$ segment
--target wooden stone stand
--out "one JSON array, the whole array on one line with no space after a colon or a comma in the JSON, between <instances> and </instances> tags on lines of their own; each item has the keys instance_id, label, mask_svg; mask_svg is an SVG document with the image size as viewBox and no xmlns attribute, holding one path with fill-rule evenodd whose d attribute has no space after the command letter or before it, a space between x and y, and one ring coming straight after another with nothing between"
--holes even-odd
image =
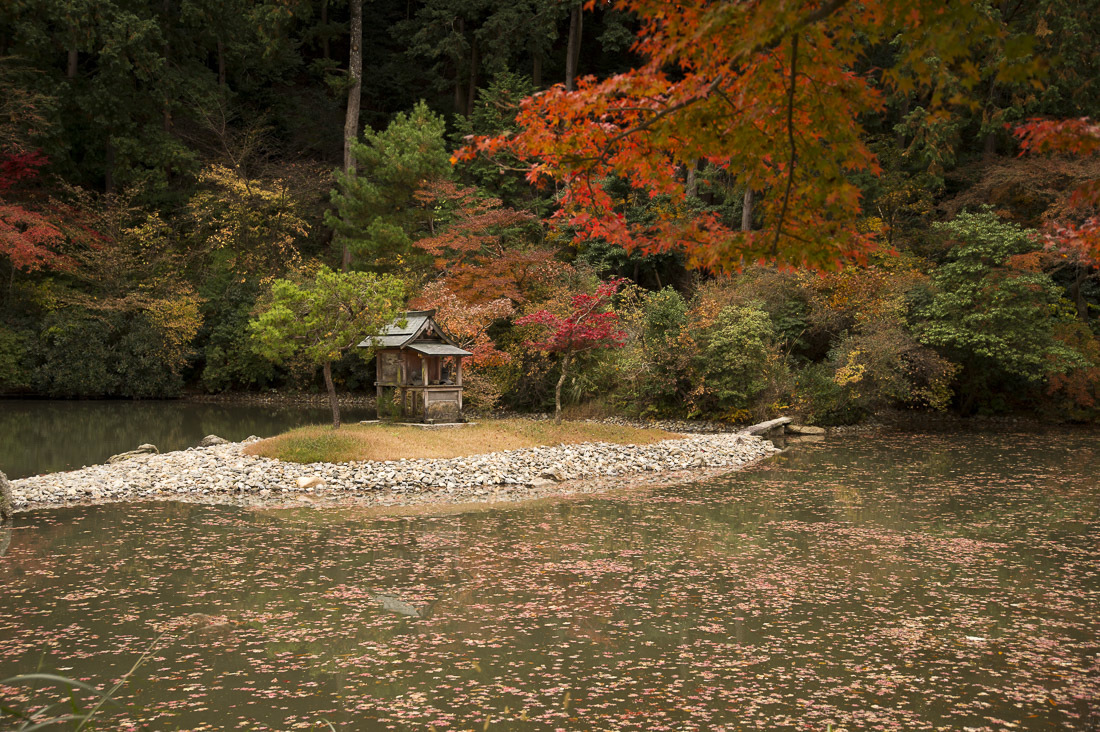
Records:
<instances>
[{"instance_id":1,"label":"wooden stone stand","mask_svg":"<svg viewBox=\"0 0 1100 732\"><path fill-rule=\"evenodd\" d=\"M403 362L399 363L396 374L386 372L384 364L384 354L380 353L377 360L375 385L379 420L384 417L382 405L388 403L387 390L396 390L397 416L403 421L413 420L433 423L461 421L463 408L462 389L462 366L461 357L451 357L454 361L447 370L443 356L423 356L413 353L402 354ZM454 374L445 380L444 374Z\"/></svg>"}]
</instances>

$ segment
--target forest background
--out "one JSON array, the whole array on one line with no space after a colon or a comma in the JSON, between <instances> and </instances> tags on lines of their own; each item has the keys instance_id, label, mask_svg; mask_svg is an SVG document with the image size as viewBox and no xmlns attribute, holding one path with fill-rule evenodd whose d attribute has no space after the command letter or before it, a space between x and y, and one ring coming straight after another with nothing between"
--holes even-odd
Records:
<instances>
[{"instance_id":1,"label":"forest background","mask_svg":"<svg viewBox=\"0 0 1100 732\"><path fill-rule=\"evenodd\" d=\"M248 325L278 279L309 280L325 267L366 271L400 279L413 307L437 308L442 323L472 352L466 398L475 409L546 409L561 382L565 400L589 413L746 419L795 410L819 425L853 423L884 409L953 410L964 414L1026 412L1057 420L1091 421L1100 417L1100 249L1085 235L1100 171L1093 120L1100 116L1100 15L1072 0L1011 0L970 4L985 25L958 64L922 55L920 65L939 68L934 84L911 86L873 72L911 62L903 35L869 41L856 72L878 81L879 108L859 116L858 142L876 155L877 167L837 173L859 195L857 232L873 246L851 258L799 267L755 253L700 264L697 250L670 235L660 246L631 246L615 233L560 214L569 204L566 188L528 175L512 150L473 155L470 142L513 134L523 98L556 85L582 92L641 65L646 2L582 5L572 0L351 0L10 0L0 13L0 393L66 397L172 397L187 393L322 388L315 366L304 360L277 364L261 355ZM597 178L600 199L626 227L704 218L747 235L766 230L785 188L702 155L676 167L681 198L611 173ZM538 312L562 317L593 292L618 323L606 347L551 355L537 330ZM1019 126L1034 118L1077 120L1075 144L1048 145L1055 155L1025 154ZM345 390L373 390L373 371L352 353L333 366L333 378ZM357 73L351 39L361 23L362 72ZM776 109L766 135L785 135L783 109ZM1029 73L1001 74L1007 55Z\"/></svg>"}]
</instances>

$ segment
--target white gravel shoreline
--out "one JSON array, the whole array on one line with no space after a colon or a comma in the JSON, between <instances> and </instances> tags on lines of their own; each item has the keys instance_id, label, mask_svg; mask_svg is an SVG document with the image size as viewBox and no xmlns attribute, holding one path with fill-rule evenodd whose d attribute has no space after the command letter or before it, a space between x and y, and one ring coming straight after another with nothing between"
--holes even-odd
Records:
<instances>
[{"instance_id":1,"label":"white gravel shoreline","mask_svg":"<svg viewBox=\"0 0 1100 732\"><path fill-rule=\"evenodd\" d=\"M297 500L366 502L387 505L422 503L427 496L445 495L446 502L515 500L549 494L557 483L615 478L634 474L737 469L779 452L769 441L740 433L690 435L647 445L622 445L600 442L520 449L458 458L299 464L242 454L242 448L253 440L136 457L113 465L94 465L77 470L11 480L15 511L58 506L152 500L165 500L252 505L283 504ZM301 478L321 478L325 484L301 488Z\"/></svg>"}]
</instances>

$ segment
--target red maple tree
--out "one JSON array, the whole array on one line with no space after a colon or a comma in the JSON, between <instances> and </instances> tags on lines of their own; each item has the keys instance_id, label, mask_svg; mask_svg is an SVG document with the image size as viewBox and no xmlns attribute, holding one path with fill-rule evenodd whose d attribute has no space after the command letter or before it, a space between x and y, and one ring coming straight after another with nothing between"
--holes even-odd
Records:
<instances>
[{"instance_id":1,"label":"red maple tree","mask_svg":"<svg viewBox=\"0 0 1100 732\"><path fill-rule=\"evenodd\" d=\"M963 89L997 69L980 68L970 60L974 36L994 45L1008 34L971 0L946 3L941 0L762 0L750 2L615 0L609 4L638 18L641 27L633 49L644 60L638 67L603 80L587 76L573 92L560 85L525 99L517 116L518 132L473 139L456 157L468 160L479 154L524 160L529 182L553 179L562 185L557 221L575 228L577 239L596 238L648 252L682 248L692 266L725 271L756 261L821 268L838 266L845 259L862 259L877 243L860 228L860 193L850 173L880 170L858 120L883 109L883 83L908 91L919 85L927 89L934 109L962 99L945 99L937 75L951 73ZM757 209L762 228L743 232L714 213L685 205L694 170L703 162L730 172L743 186L764 194ZM601 183L613 175L654 197L665 196L670 202L655 222L630 222ZM875 68L867 61L871 48L891 42L898 52L890 69Z\"/></svg>"},{"instance_id":2,"label":"red maple tree","mask_svg":"<svg viewBox=\"0 0 1100 732\"><path fill-rule=\"evenodd\" d=\"M20 186L36 179L40 168L48 161L39 151L14 148L0 154L0 255L8 259L13 269L28 272L48 268L60 270L71 269L74 265L72 259L61 253L58 248L65 242L65 237L59 227L45 215L26 205L9 200L13 191Z\"/></svg>"},{"instance_id":3,"label":"red maple tree","mask_svg":"<svg viewBox=\"0 0 1100 732\"><path fill-rule=\"evenodd\" d=\"M571 299L572 312L563 317L544 309L515 320L517 326L541 326L544 337L526 342L528 346L542 351L561 354L561 372L555 388L555 423L561 423L561 390L574 354L594 349L623 347L627 334L618 327L619 321L617 314L607 309L611 299L626 280L618 278L599 285L594 294L582 293L573 295Z\"/></svg>"}]
</instances>

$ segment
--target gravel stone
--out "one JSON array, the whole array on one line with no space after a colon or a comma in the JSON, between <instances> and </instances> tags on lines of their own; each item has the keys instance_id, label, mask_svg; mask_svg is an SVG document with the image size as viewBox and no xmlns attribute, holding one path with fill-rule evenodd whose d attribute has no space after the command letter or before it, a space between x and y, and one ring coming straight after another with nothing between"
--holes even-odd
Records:
<instances>
[{"instance_id":1,"label":"gravel stone","mask_svg":"<svg viewBox=\"0 0 1100 732\"><path fill-rule=\"evenodd\" d=\"M253 505L281 504L290 501L301 506L299 494L307 492L313 497L382 505L423 502L417 498L445 493L450 501L520 500L536 495L584 493L598 490L598 481L622 481L628 476L669 474L677 471L706 472L735 470L779 452L768 440L743 434L724 432L686 436L646 445L617 445L602 442L528 448L448 459L403 459L395 461L298 464L242 454L242 448L260 438L160 454L148 454L120 462L10 481L13 507L18 511L51 506L143 500L166 500Z\"/></svg>"}]
</instances>

